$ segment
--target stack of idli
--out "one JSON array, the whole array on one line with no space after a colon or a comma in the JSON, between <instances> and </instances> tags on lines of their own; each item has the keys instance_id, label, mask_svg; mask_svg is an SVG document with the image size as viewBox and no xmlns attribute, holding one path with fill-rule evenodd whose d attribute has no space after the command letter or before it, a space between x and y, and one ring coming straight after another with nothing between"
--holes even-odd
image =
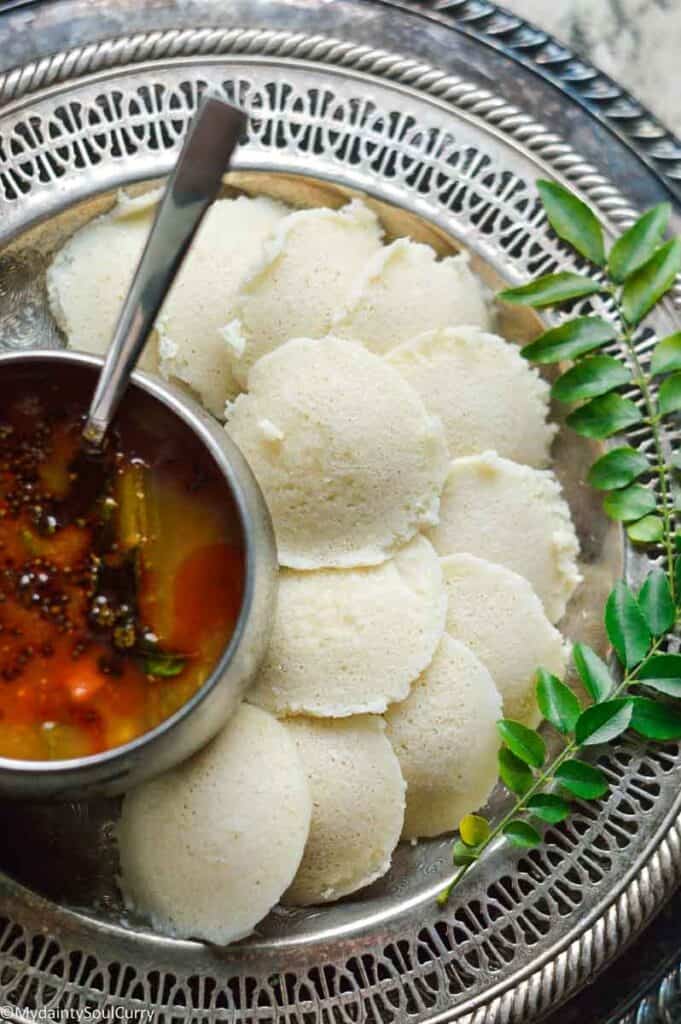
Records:
<instances>
[{"instance_id":1,"label":"stack of idli","mask_svg":"<svg viewBox=\"0 0 681 1024\"><path fill-rule=\"evenodd\" d=\"M126 796L118 829L122 889L127 902L165 933L223 944L250 933L276 902L305 907L349 896L385 875L400 837L411 841L455 831L461 816L484 806L497 779L498 720L502 715L535 726L539 718L533 691L538 666L561 676L569 653L557 625L579 580L577 539L567 503L549 466L556 427L549 420L549 387L513 345L494 333L494 311L465 254L438 260L432 248L401 238L386 245L378 218L358 199L339 209L292 210L270 199L243 197L218 201L205 221L150 340L145 365L191 389L210 412L221 418L250 463L272 512L281 569L278 605L268 653L243 707L214 742L190 761ZM47 276L54 315L72 347L103 351L147 231L156 196L132 200L122 197L112 211L79 230L55 258Z\"/></svg>"}]
</instances>

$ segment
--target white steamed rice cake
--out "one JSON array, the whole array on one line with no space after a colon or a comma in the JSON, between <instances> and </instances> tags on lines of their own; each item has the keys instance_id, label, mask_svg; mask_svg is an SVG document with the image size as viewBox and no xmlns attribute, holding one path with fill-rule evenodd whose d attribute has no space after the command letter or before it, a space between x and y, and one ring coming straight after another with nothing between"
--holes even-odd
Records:
<instances>
[{"instance_id":1,"label":"white steamed rice cake","mask_svg":"<svg viewBox=\"0 0 681 1024\"><path fill-rule=\"evenodd\" d=\"M386 737L384 721L374 716L358 716L339 720L296 718L286 720L285 726L294 741L308 776L313 805L309 836L298 872L285 897L285 903L302 906L334 900L356 891L382 876L389 868L393 851L399 840L403 822L405 786L398 761Z\"/></svg>"},{"instance_id":2,"label":"white steamed rice cake","mask_svg":"<svg viewBox=\"0 0 681 1024\"><path fill-rule=\"evenodd\" d=\"M180 938L196 937L221 945L247 936L287 889L298 870L309 831L312 808L309 785L294 742L287 729L266 711L243 704L219 736L191 760L126 794L118 827L122 890L127 905L147 915L158 930Z\"/></svg>"},{"instance_id":3,"label":"white steamed rice cake","mask_svg":"<svg viewBox=\"0 0 681 1024\"><path fill-rule=\"evenodd\" d=\"M550 387L521 355L519 349L500 337L471 326L445 328L421 334L390 352L388 359L421 396L427 409L442 420L450 455L456 457L493 450L503 457L538 467L548 465L550 448L557 427L547 421Z\"/></svg>"},{"instance_id":4,"label":"white steamed rice cake","mask_svg":"<svg viewBox=\"0 0 681 1024\"><path fill-rule=\"evenodd\" d=\"M241 289L235 305L234 318L226 325L225 336L242 355L234 369L240 384L247 387L249 368L260 358L291 338L303 337L316 338L328 333L335 313L347 300L354 281L369 259L380 248L382 232L376 216L361 202L353 201L338 211L322 208L294 212L284 219L266 246L262 261Z\"/></svg>"},{"instance_id":5,"label":"white steamed rice cake","mask_svg":"<svg viewBox=\"0 0 681 1024\"><path fill-rule=\"evenodd\" d=\"M227 429L253 468L272 513L281 565L297 569L348 568L381 563L421 528L437 521L440 492L448 468L441 422L428 415L420 398L396 370L358 344L333 338L292 340L257 362L251 371L249 392L238 397L229 411Z\"/></svg>"},{"instance_id":6,"label":"white steamed rice cake","mask_svg":"<svg viewBox=\"0 0 681 1024\"><path fill-rule=\"evenodd\" d=\"M539 597L550 622L557 622L563 616L568 601L581 578L577 569L578 542L568 506L563 497L559 483L552 472L532 468L501 458L494 451L454 460L451 464L440 505L440 521L428 534L440 556L458 553L468 553L506 566L527 579Z\"/></svg>"},{"instance_id":7,"label":"white steamed rice cake","mask_svg":"<svg viewBox=\"0 0 681 1024\"><path fill-rule=\"evenodd\" d=\"M488 669L502 697L504 716L536 728L540 718L535 697L536 670L541 667L560 677L564 674L567 661L567 649L562 637L547 618L540 601L527 580L507 568L467 554L447 556L441 561L448 599L446 632L470 648Z\"/></svg>"},{"instance_id":8,"label":"white steamed rice cake","mask_svg":"<svg viewBox=\"0 0 681 1024\"><path fill-rule=\"evenodd\" d=\"M216 201L202 222L191 249L164 305L158 322L161 372L165 377L178 380L190 386L208 410L219 418L224 418L226 400L234 398L240 389L233 375L233 364L239 356L226 341L221 329L232 316L234 304L239 287L261 258L266 240L289 212L284 205L265 197L241 197Z\"/></svg>"},{"instance_id":9,"label":"white steamed rice cake","mask_svg":"<svg viewBox=\"0 0 681 1024\"><path fill-rule=\"evenodd\" d=\"M366 712L384 712L389 703L407 697L410 684L429 663L443 632L446 603L439 560L429 542L419 535L380 566L341 571L298 572L284 569L280 574L277 610L268 651L253 688L249 691L249 700L279 715L303 713L323 717L339 717Z\"/></svg>"},{"instance_id":10,"label":"white steamed rice cake","mask_svg":"<svg viewBox=\"0 0 681 1024\"><path fill-rule=\"evenodd\" d=\"M387 734L399 761L407 786L407 802L403 832L404 838L432 837L456 829L462 816L478 809L487 801L497 777L497 755L500 744L495 722L501 717L501 698L487 669L466 646L445 634L431 664L414 684L407 700L391 706L386 714Z\"/></svg>"},{"instance_id":11,"label":"white steamed rice cake","mask_svg":"<svg viewBox=\"0 0 681 1024\"><path fill-rule=\"evenodd\" d=\"M491 327L490 312L481 280L471 272L466 253L437 260L435 251L427 245L401 238L377 251L356 283L346 307L338 312L331 326L331 334L360 341L372 351L382 355L421 332L453 325L470 324L486 328Z\"/></svg>"},{"instance_id":12,"label":"white steamed rice cake","mask_svg":"<svg viewBox=\"0 0 681 1024\"><path fill-rule=\"evenodd\" d=\"M122 191L112 211L94 219L74 233L53 259L47 271L47 291L51 311L58 325L66 336L69 348L101 356L106 352L151 226L160 192L156 190L131 199ZM154 372L158 369L157 336L154 330L138 363L140 369Z\"/></svg>"}]
</instances>

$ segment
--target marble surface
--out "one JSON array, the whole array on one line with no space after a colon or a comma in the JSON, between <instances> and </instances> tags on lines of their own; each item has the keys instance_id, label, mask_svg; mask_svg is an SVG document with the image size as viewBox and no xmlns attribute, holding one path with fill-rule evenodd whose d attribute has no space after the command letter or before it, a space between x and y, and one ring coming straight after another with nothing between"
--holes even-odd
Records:
<instances>
[{"instance_id":1,"label":"marble surface","mask_svg":"<svg viewBox=\"0 0 681 1024\"><path fill-rule=\"evenodd\" d=\"M676 133L681 136L681 0L504 0L503 6L547 30L620 83L644 103Z\"/></svg>"}]
</instances>

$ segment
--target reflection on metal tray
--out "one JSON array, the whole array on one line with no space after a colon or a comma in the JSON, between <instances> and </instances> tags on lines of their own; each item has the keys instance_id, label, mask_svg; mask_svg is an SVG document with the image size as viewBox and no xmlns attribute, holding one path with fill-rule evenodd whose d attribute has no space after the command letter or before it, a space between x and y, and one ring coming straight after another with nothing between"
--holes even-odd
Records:
<instances>
[{"instance_id":1,"label":"reflection on metal tray","mask_svg":"<svg viewBox=\"0 0 681 1024\"><path fill-rule=\"evenodd\" d=\"M115 187L150 181L168 170L200 92L211 85L252 111L250 136L227 188L278 195L299 205L336 204L357 191L376 203L389 231L468 249L490 284L574 264L547 231L532 191L533 178L548 172L569 181L599 208L607 226L622 226L633 214L618 188L631 186L635 202L658 200L661 186L639 161L613 139L600 148L597 125L575 107L567 115L544 83L491 50L451 31L459 22L470 33L475 4L423 4L420 16L401 4L267 0L222 4L165 0L143 5L65 0L59 5L40 5L34 29L48 32L54 47L93 43L71 56L57 56L0 80L0 281L0 342L14 346L60 343L45 303L44 270L51 253L77 226L110 204ZM3 806L2 899L0 1003L10 1005L155 1007L176 1021L394 1022L531 1020L552 1007L592 974L652 913L676 880L678 748L646 748L626 737L601 761L614 786L600 807L582 805L568 822L550 830L544 847L523 856L501 849L470 875L449 908L439 909L433 898L450 869L447 839L400 847L389 877L354 898L324 909L273 913L252 938L226 950L166 939L122 915L117 895L111 830L116 804L54 808ZM593 451L564 432L556 459L580 534L586 580L565 627L574 637L601 644L600 607L621 560L620 533L602 517L597 499L581 482ZM515 315L502 329L518 342L537 330L534 317ZM635 582L645 567L641 555L626 552L626 573ZM670 302L658 315L656 328L666 334L676 322ZM535 123L548 114L568 141ZM644 448L651 440L643 428L630 441ZM587 148L597 169L569 147ZM386 53L371 47L380 38Z\"/></svg>"}]
</instances>

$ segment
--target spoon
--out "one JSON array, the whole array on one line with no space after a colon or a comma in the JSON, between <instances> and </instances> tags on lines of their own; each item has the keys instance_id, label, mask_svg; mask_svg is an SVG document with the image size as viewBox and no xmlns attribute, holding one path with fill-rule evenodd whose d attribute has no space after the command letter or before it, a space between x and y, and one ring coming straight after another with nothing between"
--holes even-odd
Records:
<instances>
[{"instance_id":1,"label":"spoon","mask_svg":"<svg viewBox=\"0 0 681 1024\"><path fill-rule=\"evenodd\" d=\"M157 315L181 265L204 215L217 196L226 170L247 120L244 112L213 96L208 96L203 101L193 120L179 158L168 182L107 352L83 431L83 437L88 446L97 448L101 446L143 347L153 327Z\"/></svg>"}]
</instances>

